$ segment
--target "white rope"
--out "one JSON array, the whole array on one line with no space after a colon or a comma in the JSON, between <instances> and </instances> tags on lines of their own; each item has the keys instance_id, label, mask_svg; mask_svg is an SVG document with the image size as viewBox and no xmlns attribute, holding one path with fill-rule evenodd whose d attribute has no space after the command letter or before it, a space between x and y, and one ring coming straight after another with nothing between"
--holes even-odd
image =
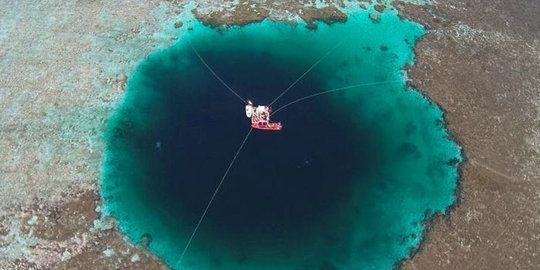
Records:
<instances>
[{"instance_id":1,"label":"white rope","mask_svg":"<svg viewBox=\"0 0 540 270\"><path fill-rule=\"evenodd\" d=\"M198 229L206 215L211 205L223 183L230 170L249 137L253 129L254 128L250 128L242 143L236 152L228 167L210 199L206 207L198 221L185 247L181 255L177 265L181 265L187 251Z\"/></svg>"},{"instance_id":2,"label":"white rope","mask_svg":"<svg viewBox=\"0 0 540 270\"><path fill-rule=\"evenodd\" d=\"M288 103L280 107L274 111L273 111L272 115L283 109L292 105L299 102L318 96L334 92L351 89L360 87L364 86L368 86L386 84L401 82L401 80L395 80L393 81L389 81L377 82L360 84L337 88L324 91L309 95L298 99Z\"/></svg>"},{"instance_id":3,"label":"white rope","mask_svg":"<svg viewBox=\"0 0 540 270\"><path fill-rule=\"evenodd\" d=\"M213 75L219 81L231 92L244 103L247 103L245 99L243 98L221 79L217 74L207 63L202 57L199 53L195 48L191 42L190 40L189 42L191 47L197 56L200 60Z\"/></svg>"},{"instance_id":4,"label":"white rope","mask_svg":"<svg viewBox=\"0 0 540 270\"><path fill-rule=\"evenodd\" d=\"M278 100L285 94L308 73L314 68L332 52L338 47L346 40L344 39L329 50L318 60L308 69L299 77L287 88L271 102L268 106L270 106Z\"/></svg>"}]
</instances>

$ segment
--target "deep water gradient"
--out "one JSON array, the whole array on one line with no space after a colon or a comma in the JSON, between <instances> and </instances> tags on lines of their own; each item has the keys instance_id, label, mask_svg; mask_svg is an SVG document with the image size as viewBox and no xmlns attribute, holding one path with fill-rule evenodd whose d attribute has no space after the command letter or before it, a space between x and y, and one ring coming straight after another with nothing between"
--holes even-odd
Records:
<instances>
[{"instance_id":1,"label":"deep water gradient","mask_svg":"<svg viewBox=\"0 0 540 270\"><path fill-rule=\"evenodd\" d=\"M442 112L415 90L406 89L401 68L413 60L412 46L424 31L416 24L401 20L393 11L383 14L380 23L372 23L365 11L351 15L347 23L329 26L320 24L318 31L308 31L305 27L268 22L218 31L198 25L171 48L156 52L143 61L128 82L125 100L111 119L106 136L106 153L102 191L107 212L118 218L122 229L134 242L149 241L149 248L174 268L199 270L212 269L258 270L273 269L389 269L420 244L425 219L437 211L444 211L454 202L460 149L448 136L443 124ZM188 38L220 76L242 96L250 98L257 104L267 104L333 47L340 44L288 93L275 104L274 109L296 99L322 90L362 83L394 81L386 84L367 86L317 97L293 105L275 114L272 118L283 122L284 128L281 132L254 131L238 158L186 255L182 265L177 262L187 240L212 193L249 128L243 104L212 76L195 55L189 44Z\"/></svg>"}]
</instances>

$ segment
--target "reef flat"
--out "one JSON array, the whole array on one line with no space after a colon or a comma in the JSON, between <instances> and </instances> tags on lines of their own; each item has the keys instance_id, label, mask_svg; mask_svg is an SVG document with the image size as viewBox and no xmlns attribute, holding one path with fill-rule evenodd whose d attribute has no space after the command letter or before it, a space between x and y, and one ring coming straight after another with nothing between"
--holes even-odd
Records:
<instances>
[{"instance_id":1,"label":"reef flat","mask_svg":"<svg viewBox=\"0 0 540 270\"><path fill-rule=\"evenodd\" d=\"M125 95L124 84L130 78L137 63L156 49L170 46L190 24L184 15L194 12L202 22L219 20L219 27L267 19L292 23L313 18L332 20L347 12L342 1L199 1L193 6L184 1L133 1L129 2L57 0L31 1L4 2L9 8L0 9L0 158L0 265L7 269L87 269L89 265L97 269L125 268L134 269L167 269L160 260L140 246L132 245L117 228L114 219L101 213L102 203L99 195L104 144L102 135L108 119ZM539 245L538 207L539 173L538 103L540 79L538 1L529 0L512 3L501 0L476 1L448 0L410 5L400 2L380 1L379 9L396 7L401 15L426 26L426 33L415 48L417 62L408 69L410 82L444 110L448 128L464 148L465 161L462 167L459 202L449 214L435 218L420 252L402 265L406 269L534 269L540 262L536 252ZM364 2L344 1L353 6L367 6Z\"/></svg>"}]
</instances>

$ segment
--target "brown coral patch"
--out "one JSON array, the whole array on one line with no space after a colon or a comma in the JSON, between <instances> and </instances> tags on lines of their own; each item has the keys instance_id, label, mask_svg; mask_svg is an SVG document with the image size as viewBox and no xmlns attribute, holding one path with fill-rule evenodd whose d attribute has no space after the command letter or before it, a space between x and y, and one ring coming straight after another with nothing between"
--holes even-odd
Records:
<instances>
[{"instance_id":1,"label":"brown coral patch","mask_svg":"<svg viewBox=\"0 0 540 270\"><path fill-rule=\"evenodd\" d=\"M95 210L99 197L94 191L87 191L80 194L72 200L69 200L60 205L52 206L40 204L34 206L37 210L35 216L30 217L26 223L31 227L34 236L43 239L57 241L61 241L66 240L74 236L78 233L84 232L88 228L93 226L93 222L98 216Z\"/></svg>"},{"instance_id":2,"label":"brown coral patch","mask_svg":"<svg viewBox=\"0 0 540 270\"><path fill-rule=\"evenodd\" d=\"M158 259L149 253L136 247L131 246L124 241L124 237L121 233L114 231L108 231L102 234L100 232L94 242L86 247L85 251L73 257L69 260L60 264L56 269L117 269L148 270L169 269ZM114 255L108 255L104 250L108 250Z\"/></svg>"},{"instance_id":3,"label":"brown coral patch","mask_svg":"<svg viewBox=\"0 0 540 270\"><path fill-rule=\"evenodd\" d=\"M315 29L318 27L314 23L315 21L319 21L323 22L327 24L331 24L339 22L344 22L348 19L347 15L334 6L330 6L322 8L312 8L314 7L303 8L300 10L299 15L307 24L307 28L311 29Z\"/></svg>"},{"instance_id":4,"label":"brown coral patch","mask_svg":"<svg viewBox=\"0 0 540 270\"><path fill-rule=\"evenodd\" d=\"M193 9L192 12L198 20L202 22L205 25L214 27L229 26L238 25L240 26L262 21L268 17L269 13L267 9L258 8L254 6L246 4L240 4L231 12L223 10L217 11L213 11L206 14L201 13L198 9Z\"/></svg>"}]
</instances>

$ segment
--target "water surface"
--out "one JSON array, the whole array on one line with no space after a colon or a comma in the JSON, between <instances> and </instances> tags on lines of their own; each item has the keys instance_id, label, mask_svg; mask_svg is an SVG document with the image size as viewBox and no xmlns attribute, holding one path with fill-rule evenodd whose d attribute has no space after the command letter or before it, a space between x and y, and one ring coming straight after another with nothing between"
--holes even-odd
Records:
<instances>
[{"instance_id":1,"label":"water surface","mask_svg":"<svg viewBox=\"0 0 540 270\"><path fill-rule=\"evenodd\" d=\"M321 24L316 31L280 23L266 22L219 31L198 25L171 48L153 53L141 63L128 82L125 100L112 117L106 136L107 144L102 191L107 211L120 221L121 229L135 242L151 240L148 247L174 269L319 269L389 269L420 244L425 219L435 212L443 211L454 202L457 176L456 161L460 161L459 147L450 140L443 124L442 111L415 90L406 88L401 68L413 60L413 44L424 32L419 25L401 20L394 12L386 12L379 23L373 23L366 12L351 14L347 23L329 26ZM277 108L298 98L323 90L358 84L385 82L321 96L295 104L276 113L273 118L282 122L285 128L280 132L254 131L238 158L186 255L181 266L178 260L194 226L249 128L242 103L211 75L191 49L190 41L214 70L243 97L252 99L256 104L267 104L326 53L331 53L273 106Z\"/></svg>"}]
</instances>

